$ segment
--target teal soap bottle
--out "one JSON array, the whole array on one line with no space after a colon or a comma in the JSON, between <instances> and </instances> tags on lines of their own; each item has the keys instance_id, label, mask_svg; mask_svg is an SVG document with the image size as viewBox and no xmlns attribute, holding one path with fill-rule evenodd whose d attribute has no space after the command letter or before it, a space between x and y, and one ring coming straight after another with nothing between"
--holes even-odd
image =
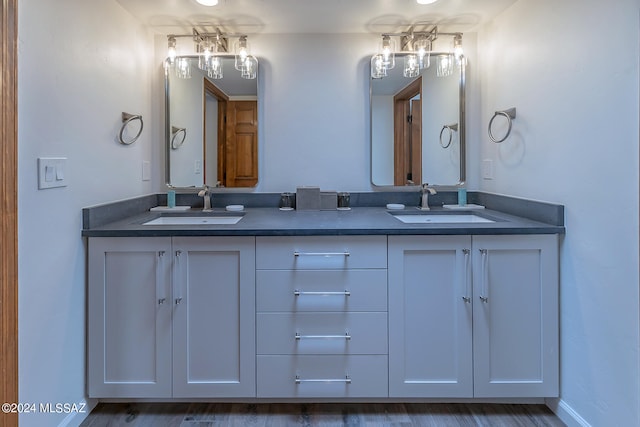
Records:
<instances>
[{"instance_id":1,"label":"teal soap bottle","mask_svg":"<svg viewBox=\"0 0 640 427\"><path fill-rule=\"evenodd\" d=\"M458 191L458 205L461 206L465 206L467 203L467 192L465 188L458 188L457 193Z\"/></svg>"},{"instance_id":2,"label":"teal soap bottle","mask_svg":"<svg viewBox=\"0 0 640 427\"><path fill-rule=\"evenodd\" d=\"M167 205L169 208L173 208L176 207L176 192L173 190L169 190L167 193Z\"/></svg>"}]
</instances>

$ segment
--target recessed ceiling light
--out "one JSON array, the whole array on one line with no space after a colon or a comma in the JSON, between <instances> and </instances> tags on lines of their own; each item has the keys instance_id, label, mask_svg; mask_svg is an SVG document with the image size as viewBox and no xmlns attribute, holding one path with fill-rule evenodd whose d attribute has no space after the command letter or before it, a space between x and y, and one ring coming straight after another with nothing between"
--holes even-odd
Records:
<instances>
[{"instance_id":1,"label":"recessed ceiling light","mask_svg":"<svg viewBox=\"0 0 640 427\"><path fill-rule=\"evenodd\" d=\"M438 0L417 0L417 3L420 4L431 4L436 2Z\"/></svg>"},{"instance_id":2,"label":"recessed ceiling light","mask_svg":"<svg viewBox=\"0 0 640 427\"><path fill-rule=\"evenodd\" d=\"M206 6L214 6L218 4L218 0L195 0L200 4Z\"/></svg>"}]
</instances>

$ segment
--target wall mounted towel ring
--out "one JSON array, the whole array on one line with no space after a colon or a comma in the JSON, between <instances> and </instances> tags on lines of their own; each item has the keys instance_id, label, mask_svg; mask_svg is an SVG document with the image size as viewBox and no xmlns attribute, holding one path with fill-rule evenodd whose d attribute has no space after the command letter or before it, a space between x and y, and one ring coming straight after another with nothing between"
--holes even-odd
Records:
<instances>
[{"instance_id":1,"label":"wall mounted towel ring","mask_svg":"<svg viewBox=\"0 0 640 427\"><path fill-rule=\"evenodd\" d=\"M453 136L453 133L458 131L458 124L456 123L454 124L448 125L444 125L442 129L441 130L439 138L439 142L443 149L444 148L448 148L451 144ZM443 134L445 130L448 130L448 141L445 145L443 142Z\"/></svg>"},{"instance_id":2,"label":"wall mounted towel ring","mask_svg":"<svg viewBox=\"0 0 640 427\"><path fill-rule=\"evenodd\" d=\"M181 128L174 126L172 126L172 130L171 147L173 150L177 149L184 143L186 136L186 128ZM182 134L181 138L177 138L179 137L177 136L181 134Z\"/></svg>"},{"instance_id":3,"label":"wall mounted towel ring","mask_svg":"<svg viewBox=\"0 0 640 427\"><path fill-rule=\"evenodd\" d=\"M133 115L122 111L122 121L123 123L118 136L118 141L122 144L129 145L136 141L140 136L142 132L143 128L143 121L141 115ZM126 141L123 139L123 135L126 128L129 123L136 120L140 120L140 127L138 133L132 138Z\"/></svg>"},{"instance_id":4,"label":"wall mounted towel ring","mask_svg":"<svg viewBox=\"0 0 640 427\"><path fill-rule=\"evenodd\" d=\"M500 143L506 140L509 136L511 132L512 128L512 122L516 117L516 108L512 108L502 111L496 111L494 115L491 119L488 126L488 132L491 140L495 143ZM508 122L508 128L506 133L503 138L499 139L495 138L492 132L492 126L494 119L499 116L503 116L507 118Z\"/></svg>"}]
</instances>

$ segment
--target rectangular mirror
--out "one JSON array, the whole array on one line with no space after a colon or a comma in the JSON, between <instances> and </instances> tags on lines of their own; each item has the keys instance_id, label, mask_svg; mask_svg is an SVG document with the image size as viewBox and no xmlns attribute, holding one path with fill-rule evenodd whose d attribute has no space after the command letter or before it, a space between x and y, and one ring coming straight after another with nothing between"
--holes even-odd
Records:
<instances>
[{"instance_id":1,"label":"rectangular mirror","mask_svg":"<svg viewBox=\"0 0 640 427\"><path fill-rule=\"evenodd\" d=\"M223 187L256 187L258 180L258 78L250 79L242 78L240 71L236 70L234 55L221 56L222 78L214 79L198 67L199 56L185 56L175 58L174 65L165 68L165 92L166 178L167 186L175 188L198 188L204 185Z\"/></svg>"},{"instance_id":2,"label":"rectangular mirror","mask_svg":"<svg viewBox=\"0 0 640 427\"><path fill-rule=\"evenodd\" d=\"M382 79L370 78L371 156L372 184L376 186L395 186L418 185L425 182L431 185L454 186L464 184L465 178L465 58L457 64L451 53L430 53L430 67L422 69L417 77L408 78L403 75L405 54L396 54L396 66L388 71L388 75Z\"/></svg>"}]
</instances>

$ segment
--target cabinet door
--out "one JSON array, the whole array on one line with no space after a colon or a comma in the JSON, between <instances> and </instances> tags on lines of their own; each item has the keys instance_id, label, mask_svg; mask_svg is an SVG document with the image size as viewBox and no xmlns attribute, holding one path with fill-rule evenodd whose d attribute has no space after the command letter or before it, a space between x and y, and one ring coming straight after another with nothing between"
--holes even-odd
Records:
<instances>
[{"instance_id":1,"label":"cabinet door","mask_svg":"<svg viewBox=\"0 0 640 427\"><path fill-rule=\"evenodd\" d=\"M88 279L88 391L90 397L171 397L171 306L169 302L170 264L171 241L169 237L147 238L120 238L89 238Z\"/></svg>"},{"instance_id":2,"label":"cabinet door","mask_svg":"<svg viewBox=\"0 0 640 427\"><path fill-rule=\"evenodd\" d=\"M390 397L471 397L473 392L472 355L471 262L470 257L471 238L467 236L389 236L389 387Z\"/></svg>"},{"instance_id":3,"label":"cabinet door","mask_svg":"<svg viewBox=\"0 0 640 427\"><path fill-rule=\"evenodd\" d=\"M251 237L173 237L174 279L173 283L174 337L174 397L255 397L255 239Z\"/></svg>"},{"instance_id":4,"label":"cabinet door","mask_svg":"<svg viewBox=\"0 0 640 427\"><path fill-rule=\"evenodd\" d=\"M473 236L474 282L474 397L550 397L558 395L558 244L556 235L544 235L524 236Z\"/></svg>"}]
</instances>

